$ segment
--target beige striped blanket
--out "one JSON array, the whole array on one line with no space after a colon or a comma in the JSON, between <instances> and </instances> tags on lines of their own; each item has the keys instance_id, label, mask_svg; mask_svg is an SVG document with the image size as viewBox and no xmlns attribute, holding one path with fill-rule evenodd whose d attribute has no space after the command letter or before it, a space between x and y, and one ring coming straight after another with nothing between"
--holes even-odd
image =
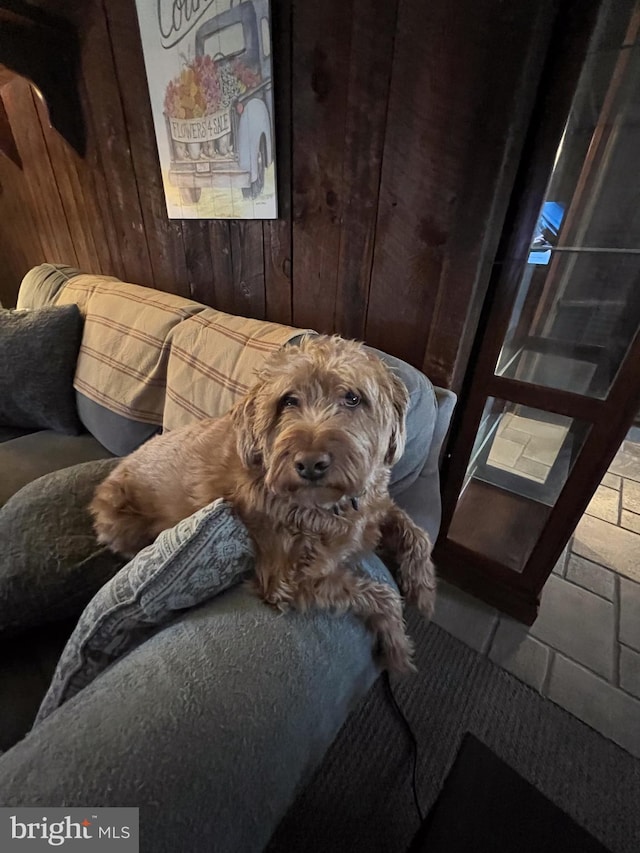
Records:
<instances>
[{"instance_id":1,"label":"beige striped blanket","mask_svg":"<svg viewBox=\"0 0 640 853\"><path fill-rule=\"evenodd\" d=\"M72 278L55 297L56 304L76 303L86 319L74 383L75 388L90 399L127 418L174 429L202 418L219 416L228 410L253 384L255 373L267 356L302 331L292 327L228 315L179 296L123 282L110 276L79 275Z\"/></svg>"}]
</instances>

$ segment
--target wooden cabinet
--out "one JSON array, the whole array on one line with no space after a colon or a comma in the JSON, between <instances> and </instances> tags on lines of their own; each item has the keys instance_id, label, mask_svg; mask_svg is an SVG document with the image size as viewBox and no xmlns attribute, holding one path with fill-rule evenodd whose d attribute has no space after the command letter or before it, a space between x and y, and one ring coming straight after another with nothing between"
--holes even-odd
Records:
<instances>
[{"instance_id":1,"label":"wooden cabinet","mask_svg":"<svg viewBox=\"0 0 640 853\"><path fill-rule=\"evenodd\" d=\"M600 3L592 17L569 14L559 20L525 157L492 277L480 330L448 450L444 482L444 519L435 555L443 573L528 624L535 619L540 592L640 407L640 203L640 2Z\"/></svg>"}]
</instances>

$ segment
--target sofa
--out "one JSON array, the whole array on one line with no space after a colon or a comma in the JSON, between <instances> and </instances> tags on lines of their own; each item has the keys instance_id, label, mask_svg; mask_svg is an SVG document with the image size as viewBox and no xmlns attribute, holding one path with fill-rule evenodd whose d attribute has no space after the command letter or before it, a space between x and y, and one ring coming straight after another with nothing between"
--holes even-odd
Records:
<instances>
[{"instance_id":1,"label":"sofa","mask_svg":"<svg viewBox=\"0 0 640 853\"><path fill-rule=\"evenodd\" d=\"M250 387L252 374L271 350L295 343L306 330L227 315L187 299L58 265L44 264L29 271L20 285L16 313L5 323L33 323L33 331L17 328L18 347L0 325L0 355L6 375L0 386L0 490L0 618L0 806L137 806L140 810L140 850L262 851L290 804L312 774L350 711L363 699L379 675L373 659L371 638L356 617L320 612L278 614L238 582L211 599L177 611L168 622L145 632L134 646L35 726L34 720L62 652L80 616L97 594L127 569L123 560L97 547L86 508L93 489L117 461L156 433L224 412ZM440 519L438 460L456 399L452 392L434 387L419 371L385 353L378 353L406 383L410 396L405 454L393 470L391 489L396 501L436 540ZM373 553L362 560L362 569L391 585L394 579ZM67 331L51 333L51 325L64 320Z\"/></svg>"}]
</instances>

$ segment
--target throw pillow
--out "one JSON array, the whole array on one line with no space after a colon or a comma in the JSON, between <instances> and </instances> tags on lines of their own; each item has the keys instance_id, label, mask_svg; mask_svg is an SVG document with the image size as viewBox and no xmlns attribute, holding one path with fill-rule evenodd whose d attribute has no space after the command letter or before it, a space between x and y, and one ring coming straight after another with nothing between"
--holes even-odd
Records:
<instances>
[{"instance_id":1,"label":"throw pillow","mask_svg":"<svg viewBox=\"0 0 640 853\"><path fill-rule=\"evenodd\" d=\"M87 508L96 487L110 472L117 463L117 458L83 463L45 475L26 485L10 498L0 512L0 636L14 634L26 629L78 615L97 590L122 567L125 560L97 543Z\"/></svg>"},{"instance_id":2,"label":"throw pillow","mask_svg":"<svg viewBox=\"0 0 640 853\"><path fill-rule=\"evenodd\" d=\"M77 414L73 382L82 333L82 317L76 304L18 311L0 310L0 425L10 427L49 429L69 434L77 434L83 430Z\"/></svg>"},{"instance_id":3,"label":"throw pillow","mask_svg":"<svg viewBox=\"0 0 640 853\"><path fill-rule=\"evenodd\" d=\"M196 606L237 583L253 569L254 563L252 543L244 525L233 515L230 504L218 499L159 535L155 542L143 550L99 590L82 614L62 654L51 684L37 715L36 726L60 705L85 687L110 665L131 650L179 612Z\"/></svg>"}]
</instances>

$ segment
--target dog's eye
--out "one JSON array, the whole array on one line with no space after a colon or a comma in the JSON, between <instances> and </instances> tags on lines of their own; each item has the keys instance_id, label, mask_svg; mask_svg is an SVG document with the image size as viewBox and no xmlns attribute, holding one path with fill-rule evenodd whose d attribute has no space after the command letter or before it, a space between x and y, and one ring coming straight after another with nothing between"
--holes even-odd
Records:
<instances>
[{"instance_id":1,"label":"dog's eye","mask_svg":"<svg viewBox=\"0 0 640 853\"><path fill-rule=\"evenodd\" d=\"M353 408L357 407L360 403L361 399L359 395L352 391L347 391L344 397L345 406Z\"/></svg>"},{"instance_id":2,"label":"dog's eye","mask_svg":"<svg viewBox=\"0 0 640 853\"><path fill-rule=\"evenodd\" d=\"M300 404L298 398L292 395L286 395L280 400L280 405L281 409L296 407Z\"/></svg>"}]
</instances>

